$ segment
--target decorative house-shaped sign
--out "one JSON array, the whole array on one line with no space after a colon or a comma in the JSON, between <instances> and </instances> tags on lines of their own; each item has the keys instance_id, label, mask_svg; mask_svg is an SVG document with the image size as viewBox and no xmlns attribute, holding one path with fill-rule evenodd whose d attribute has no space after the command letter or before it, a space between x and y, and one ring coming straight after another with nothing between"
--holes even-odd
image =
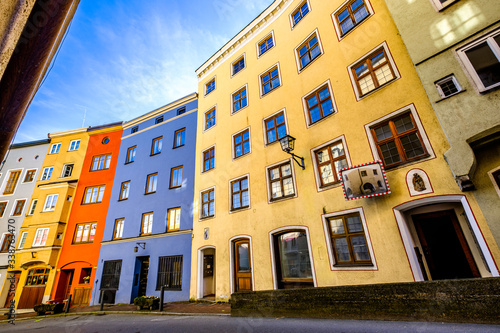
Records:
<instances>
[{"instance_id":1,"label":"decorative house-shaped sign","mask_svg":"<svg viewBox=\"0 0 500 333\"><path fill-rule=\"evenodd\" d=\"M342 181L344 195L346 200L351 200L370 197L383 195L391 193L383 165L381 161L375 161L339 170L339 177Z\"/></svg>"}]
</instances>

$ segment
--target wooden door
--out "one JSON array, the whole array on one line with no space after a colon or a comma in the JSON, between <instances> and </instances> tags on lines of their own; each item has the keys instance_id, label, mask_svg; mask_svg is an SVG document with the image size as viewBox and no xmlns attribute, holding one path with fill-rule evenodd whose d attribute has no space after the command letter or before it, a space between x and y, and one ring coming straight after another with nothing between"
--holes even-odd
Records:
<instances>
[{"instance_id":1,"label":"wooden door","mask_svg":"<svg viewBox=\"0 0 500 333\"><path fill-rule=\"evenodd\" d=\"M431 277L433 280L452 279L481 277L454 211L449 210L424 214L412 215L413 219Z\"/></svg>"},{"instance_id":2,"label":"wooden door","mask_svg":"<svg viewBox=\"0 0 500 333\"><path fill-rule=\"evenodd\" d=\"M89 305L90 296L91 292L91 288L81 287L76 287L74 290L74 297L72 302L72 306L85 306Z\"/></svg>"},{"instance_id":3,"label":"wooden door","mask_svg":"<svg viewBox=\"0 0 500 333\"><path fill-rule=\"evenodd\" d=\"M9 309L11 305L11 301L14 299L17 288L18 283L21 273L7 273L7 279L5 283L6 286L8 283L9 289L8 287L9 291L4 307ZM13 279L10 278L13 276Z\"/></svg>"},{"instance_id":4,"label":"wooden door","mask_svg":"<svg viewBox=\"0 0 500 333\"><path fill-rule=\"evenodd\" d=\"M32 308L36 305L42 303L42 301L45 289L45 285L41 285L39 286L24 286L22 290L21 296L19 302L18 309L27 309Z\"/></svg>"},{"instance_id":5,"label":"wooden door","mask_svg":"<svg viewBox=\"0 0 500 333\"><path fill-rule=\"evenodd\" d=\"M235 291L252 291L252 275L250 255L250 245L248 240L239 240L234 242L234 258L235 280Z\"/></svg>"},{"instance_id":6,"label":"wooden door","mask_svg":"<svg viewBox=\"0 0 500 333\"><path fill-rule=\"evenodd\" d=\"M74 273L74 269L70 270L68 270L67 275L67 284L65 290L64 299L68 299L69 295L70 294L73 280Z\"/></svg>"}]
</instances>

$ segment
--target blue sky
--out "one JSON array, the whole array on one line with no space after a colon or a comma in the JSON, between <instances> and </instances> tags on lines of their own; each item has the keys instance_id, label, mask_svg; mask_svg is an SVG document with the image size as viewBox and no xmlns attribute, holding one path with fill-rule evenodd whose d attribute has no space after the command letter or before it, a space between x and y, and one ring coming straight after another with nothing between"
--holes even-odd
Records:
<instances>
[{"instance_id":1,"label":"blue sky","mask_svg":"<svg viewBox=\"0 0 500 333\"><path fill-rule=\"evenodd\" d=\"M195 70L228 41L263 11L274 0L215 0L211 1L191 0L81 0L80 4L68 32L51 69L33 100L15 138L16 143L46 138L48 133L132 119L198 90Z\"/></svg>"}]
</instances>

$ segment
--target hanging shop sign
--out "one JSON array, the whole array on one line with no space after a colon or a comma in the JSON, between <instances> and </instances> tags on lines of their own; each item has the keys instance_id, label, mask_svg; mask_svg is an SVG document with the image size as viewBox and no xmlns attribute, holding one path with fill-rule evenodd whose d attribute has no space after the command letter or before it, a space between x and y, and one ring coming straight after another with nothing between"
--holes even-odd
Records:
<instances>
[{"instance_id":1,"label":"hanging shop sign","mask_svg":"<svg viewBox=\"0 0 500 333\"><path fill-rule=\"evenodd\" d=\"M383 165L382 161L376 161L341 169L339 172L339 177L342 181L344 196L347 201L352 200L384 195L391 193Z\"/></svg>"}]
</instances>

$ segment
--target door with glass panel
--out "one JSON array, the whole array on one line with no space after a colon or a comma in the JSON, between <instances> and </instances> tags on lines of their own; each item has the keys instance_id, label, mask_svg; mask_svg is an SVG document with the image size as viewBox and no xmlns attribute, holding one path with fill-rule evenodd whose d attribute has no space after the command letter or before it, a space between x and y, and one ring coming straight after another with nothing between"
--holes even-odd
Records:
<instances>
[{"instance_id":1,"label":"door with glass panel","mask_svg":"<svg viewBox=\"0 0 500 333\"><path fill-rule=\"evenodd\" d=\"M274 245L277 277L279 289L306 288L314 286L311 261L309 250L308 240L306 232L300 230L279 234L274 236Z\"/></svg>"},{"instance_id":2,"label":"door with glass panel","mask_svg":"<svg viewBox=\"0 0 500 333\"><path fill-rule=\"evenodd\" d=\"M250 255L250 247L249 240L245 239L233 242L234 246L234 258L235 280L235 291L252 291L252 273Z\"/></svg>"}]
</instances>

